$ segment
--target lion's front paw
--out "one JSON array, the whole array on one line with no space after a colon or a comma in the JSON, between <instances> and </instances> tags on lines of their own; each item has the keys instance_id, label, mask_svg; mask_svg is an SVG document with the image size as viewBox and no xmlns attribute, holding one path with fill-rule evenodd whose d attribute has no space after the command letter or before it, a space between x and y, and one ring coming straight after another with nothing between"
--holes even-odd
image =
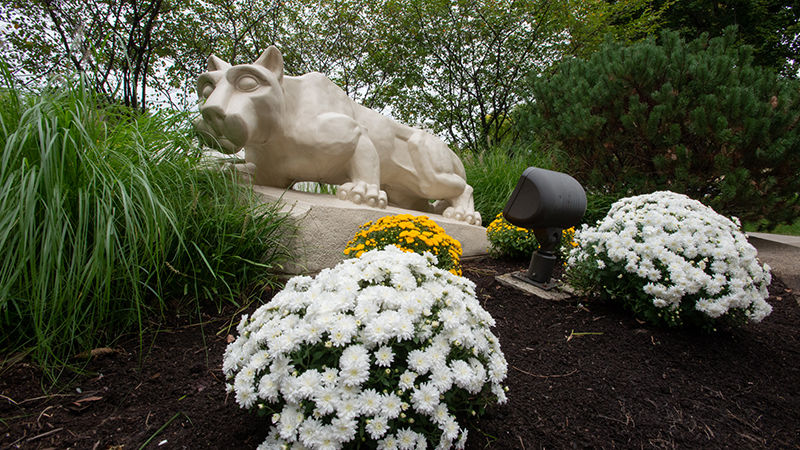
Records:
<instances>
[{"instance_id":1,"label":"lion's front paw","mask_svg":"<svg viewBox=\"0 0 800 450\"><path fill-rule=\"evenodd\" d=\"M469 224L481 226L482 222L480 213L476 211L469 212L452 206L447 208L443 211L442 215L447 218L451 218L459 221L463 221Z\"/></svg>"},{"instance_id":2,"label":"lion's front paw","mask_svg":"<svg viewBox=\"0 0 800 450\"><path fill-rule=\"evenodd\" d=\"M337 192L337 197L342 200L350 201L356 204L365 204L371 207L376 207L382 209L386 208L388 201L387 195L384 190L380 190L378 185L368 183L361 181L359 182L348 182L338 187Z\"/></svg>"}]
</instances>

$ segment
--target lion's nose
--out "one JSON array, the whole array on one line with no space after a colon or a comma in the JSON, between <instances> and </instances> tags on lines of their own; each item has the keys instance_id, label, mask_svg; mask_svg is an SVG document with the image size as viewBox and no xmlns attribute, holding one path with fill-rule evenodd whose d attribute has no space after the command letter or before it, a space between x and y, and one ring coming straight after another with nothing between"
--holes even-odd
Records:
<instances>
[{"instance_id":1,"label":"lion's nose","mask_svg":"<svg viewBox=\"0 0 800 450\"><path fill-rule=\"evenodd\" d=\"M225 116L224 111L220 105L206 103L200 107L201 114L206 121L217 129L217 126L222 124Z\"/></svg>"}]
</instances>

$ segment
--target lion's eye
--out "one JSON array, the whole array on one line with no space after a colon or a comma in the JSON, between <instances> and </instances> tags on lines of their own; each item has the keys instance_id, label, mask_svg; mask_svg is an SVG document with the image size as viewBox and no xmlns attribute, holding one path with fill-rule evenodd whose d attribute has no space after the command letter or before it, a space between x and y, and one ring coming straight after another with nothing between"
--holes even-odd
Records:
<instances>
[{"instance_id":1,"label":"lion's eye","mask_svg":"<svg viewBox=\"0 0 800 450\"><path fill-rule=\"evenodd\" d=\"M246 75L241 77L237 80L236 86L238 90L245 91L252 91L258 88L260 84L257 79L251 76Z\"/></svg>"},{"instance_id":2,"label":"lion's eye","mask_svg":"<svg viewBox=\"0 0 800 450\"><path fill-rule=\"evenodd\" d=\"M201 90L201 95L202 97L207 99L211 95L214 90L214 85L210 84L206 84Z\"/></svg>"}]
</instances>

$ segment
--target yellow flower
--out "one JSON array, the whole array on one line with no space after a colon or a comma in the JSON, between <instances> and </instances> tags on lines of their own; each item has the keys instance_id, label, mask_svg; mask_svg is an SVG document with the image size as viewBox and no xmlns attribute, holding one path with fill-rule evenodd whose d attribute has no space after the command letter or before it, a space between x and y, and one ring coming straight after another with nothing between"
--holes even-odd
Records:
<instances>
[{"instance_id":1,"label":"yellow flower","mask_svg":"<svg viewBox=\"0 0 800 450\"><path fill-rule=\"evenodd\" d=\"M426 216L414 216L407 214L388 216L363 224L348 243L343 254L349 257L357 257L369 250L393 244L407 252L420 252L429 251L438 256L439 266L447 270L451 270L460 274L460 256L462 252L460 243L446 234L445 230Z\"/></svg>"}]
</instances>

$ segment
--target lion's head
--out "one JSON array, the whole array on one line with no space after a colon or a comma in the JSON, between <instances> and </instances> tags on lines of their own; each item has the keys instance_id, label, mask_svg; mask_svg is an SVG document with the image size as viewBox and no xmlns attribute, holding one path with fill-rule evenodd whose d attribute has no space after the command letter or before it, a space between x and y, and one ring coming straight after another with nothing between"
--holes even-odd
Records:
<instances>
[{"instance_id":1,"label":"lion's head","mask_svg":"<svg viewBox=\"0 0 800 450\"><path fill-rule=\"evenodd\" d=\"M201 118L194 122L197 130L204 142L227 153L233 153L248 145L268 141L280 125L285 110L283 86L284 64L283 57L277 48L271 46L252 64L244 64L232 66L213 55L208 59L208 71L200 75L197 82L197 94L204 101L200 108Z\"/></svg>"}]
</instances>

